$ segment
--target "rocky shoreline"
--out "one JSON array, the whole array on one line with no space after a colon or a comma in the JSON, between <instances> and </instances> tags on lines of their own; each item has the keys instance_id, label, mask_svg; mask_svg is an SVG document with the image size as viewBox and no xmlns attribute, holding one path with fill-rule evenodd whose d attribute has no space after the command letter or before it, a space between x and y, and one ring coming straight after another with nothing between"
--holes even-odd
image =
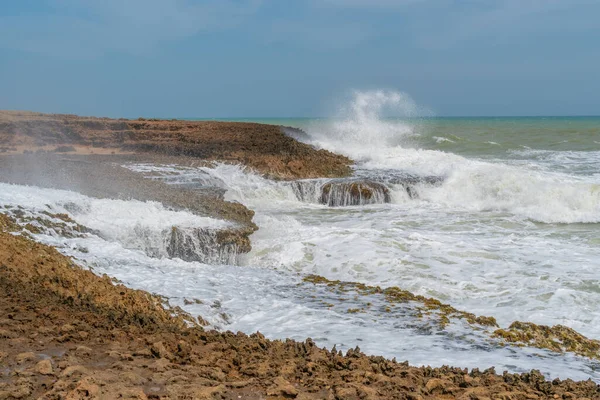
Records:
<instances>
[{"instance_id":1,"label":"rocky shoreline","mask_svg":"<svg viewBox=\"0 0 600 400\"><path fill-rule=\"evenodd\" d=\"M56 152L111 153L147 153L174 156L184 156L207 161L219 161L245 165L270 178L277 179L297 179L347 176L351 174L351 159L323 150L318 150L285 134L283 127L254 123L141 119L135 120L99 118L14 111L0 111L0 153L16 153L46 151Z\"/></svg>"},{"instance_id":2,"label":"rocky shoreline","mask_svg":"<svg viewBox=\"0 0 600 400\"><path fill-rule=\"evenodd\" d=\"M358 348L344 355L335 350L320 349L309 339L304 342L268 340L258 333L251 335L205 331L203 320L171 307L159 297L114 283L110 277L94 275L51 247L35 242L29 233L72 225L68 215L49 215L62 226L50 226L48 221L29 221L19 209L0 209L0 398L107 398L184 398L261 399L265 398L330 399L376 398L397 399L454 398L470 399L571 398L600 398L600 386L591 381L547 380L538 372L498 375L493 369L482 371L448 367L422 368L362 354ZM195 261L231 262L231 255L251 251L250 235L258 229L253 220L254 212L239 203L226 201L218 187L188 188L170 185L158 179L147 179L123 165L156 164L180 166L206 166L215 161L242 164L270 179L292 180L298 196L313 196L317 202L334 207L389 202L390 193L383 183L360 177L349 178L351 160L295 141L303 132L262 124L150 120L122 120L0 111L0 182L76 191L87 196L105 199L130 199L159 202L170 208L227 221L230 227L206 231L183 232L175 227L169 233L169 256ZM522 323L494 333L507 342L527 343L557 351L565 350L592 357L600 348L599 344L563 327L541 327ZM477 317L431 299L422 298L396 288L383 289L311 276L306 280L336 290L382 294L391 302L419 301L425 309L440 312L442 324L450 318L464 318L472 323L497 327L493 318ZM422 178L404 175L398 178L411 198L418 195L413 186ZM424 177L425 184L438 185L440 177ZM325 181L309 182L316 178L330 178Z\"/></svg>"},{"instance_id":3,"label":"rocky shoreline","mask_svg":"<svg viewBox=\"0 0 600 400\"><path fill-rule=\"evenodd\" d=\"M21 229L12 219L0 214L0 358L3 368L0 378L0 399L44 398L49 399L124 398L153 399L265 399L406 399L449 398L470 399L599 398L600 387L591 381L547 380L538 372L499 375L492 369L484 371L447 367L437 368L424 367L418 368L381 357L367 357L357 348L344 355L337 351L318 348L309 338L304 342L268 340L258 333L249 336L241 333L206 331L192 317L177 309L170 309L160 298L113 283L108 276L100 277L80 267L51 247L36 243L25 236L10 234Z\"/></svg>"}]
</instances>

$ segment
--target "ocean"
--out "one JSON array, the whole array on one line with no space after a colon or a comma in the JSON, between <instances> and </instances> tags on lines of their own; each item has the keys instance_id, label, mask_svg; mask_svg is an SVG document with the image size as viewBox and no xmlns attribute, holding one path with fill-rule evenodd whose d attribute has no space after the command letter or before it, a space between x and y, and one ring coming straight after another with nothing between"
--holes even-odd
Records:
<instances>
[{"instance_id":1,"label":"ocean","mask_svg":"<svg viewBox=\"0 0 600 400\"><path fill-rule=\"evenodd\" d=\"M318 190L325 180L306 180L297 185L265 179L240 166L220 164L210 167L183 167L175 165L128 164L124 166L152 178L190 187L210 185L224 189L226 199L240 202L256 212L254 220L260 229L251 236L253 250L230 265L211 265L161 257L162 233L173 227L221 226L221 221L166 209L158 203L90 198L73 192L0 184L0 205L20 205L33 214L49 205L57 212L68 212L74 220L98 233L81 237L37 235L38 240L55 246L100 274L105 273L132 287L158 293L192 314L202 316L213 328L251 333L259 331L271 339L313 339L319 346L344 350L359 346L364 353L410 361L412 365L453 366L521 372L537 368L549 377L600 380L600 361L582 356L504 343L492 334L495 328L476 326L458 317L441 324L437 311L424 312L417 302L395 303L383 294L341 282L355 282L384 289L394 287L446 303L458 310L494 318L503 329L515 321L567 326L592 339L600 339L600 117L439 118L414 116L387 118L382 109L399 102L392 97L355 101L337 118L255 119L251 121L302 128L301 141L353 158L355 176L386 184L391 202L332 208L318 203ZM411 177L408 191L405 178Z\"/></svg>"}]
</instances>

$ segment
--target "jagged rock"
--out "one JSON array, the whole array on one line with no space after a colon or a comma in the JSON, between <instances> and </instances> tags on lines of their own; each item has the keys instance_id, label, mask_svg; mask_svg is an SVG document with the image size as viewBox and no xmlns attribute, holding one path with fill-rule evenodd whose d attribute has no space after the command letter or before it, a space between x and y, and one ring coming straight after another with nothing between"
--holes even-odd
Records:
<instances>
[{"instance_id":1,"label":"jagged rock","mask_svg":"<svg viewBox=\"0 0 600 400\"><path fill-rule=\"evenodd\" d=\"M357 180L351 181L343 180L331 181L323 185L321 189L320 203L334 207L339 206L347 206L373 204L389 203L391 199L389 189L384 184L367 180Z\"/></svg>"},{"instance_id":2,"label":"jagged rock","mask_svg":"<svg viewBox=\"0 0 600 400\"><path fill-rule=\"evenodd\" d=\"M235 264L237 254L250 251L250 245L247 233L236 229L224 229L220 230L202 229L192 229L184 230L173 226L169 235L166 249L167 253L170 258L179 258L186 261L196 261L206 263L231 264Z\"/></svg>"}]
</instances>

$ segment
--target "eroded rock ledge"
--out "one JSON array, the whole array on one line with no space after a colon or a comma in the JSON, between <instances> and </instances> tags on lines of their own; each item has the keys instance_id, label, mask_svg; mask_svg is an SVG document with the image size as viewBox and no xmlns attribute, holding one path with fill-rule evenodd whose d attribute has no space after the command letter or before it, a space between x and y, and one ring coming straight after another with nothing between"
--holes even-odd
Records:
<instances>
[{"instance_id":1,"label":"eroded rock ledge","mask_svg":"<svg viewBox=\"0 0 600 400\"><path fill-rule=\"evenodd\" d=\"M243 164L269 177L279 179L293 179L348 176L351 172L351 159L323 150L318 150L285 134L282 127L253 123L141 119L135 120L82 117L71 115L45 114L19 111L0 111L0 151L17 152L42 150L65 152L118 152L127 151L136 153L145 152L176 156L188 156L204 160L216 160Z\"/></svg>"},{"instance_id":2,"label":"eroded rock ledge","mask_svg":"<svg viewBox=\"0 0 600 400\"><path fill-rule=\"evenodd\" d=\"M232 222L232 227L208 232L200 228L192 232L182 232L175 227L167 250L170 257L176 257L191 261L214 262L230 262L235 253L244 253L251 250L249 235L258 229L252 220L255 213L239 203L224 201L222 192L211 190L193 190L175 186L156 180L146 179L141 175L121 166L130 162L153 161L148 155L63 155L52 153L40 153L38 154L16 154L0 156L0 181L16 184L75 191L91 197L129 200L156 201L176 210L185 210L199 215L208 216ZM194 240L196 248L190 248L189 240ZM164 163L170 159L160 158Z\"/></svg>"},{"instance_id":3,"label":"eroded rock ledge","mask_svg":"<svg viewBox=\"0 0 600 400\"><path fill-rule=\"evenodd\" d=\"M205 331L195 319L179 310L170 309L159 298L144 292L113 284L108 277L99 277L79 267L55 249L6 232L20 227L0 213L0 364L0 398L116 398L283 399L417 399L450 398L464 399L513 398L563 398L594 399L600 397L600 387L592 381L578 382L556 379L548 382L538 371L521 374L496 374L494 369L483 371L448 367L436 368L424 367L418 368L381 357L367 357L357 348L344 355L337 351L318 348L310 338L304 342L269 340L259 333L251 335Z\"/></svg>"}]
</instances>

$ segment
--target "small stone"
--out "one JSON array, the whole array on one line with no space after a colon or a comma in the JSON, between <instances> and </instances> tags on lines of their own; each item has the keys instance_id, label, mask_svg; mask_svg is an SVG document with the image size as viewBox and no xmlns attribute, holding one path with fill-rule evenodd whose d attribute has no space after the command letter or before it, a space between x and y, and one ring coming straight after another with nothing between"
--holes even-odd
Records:
<instances>
[{"instance_id":1,"label":"small stone","mask_svg":"<svg viewBox=\"0 0 600 400\"><path fill-rule=\"evenodd\" d=\"M21 364L28 361L32 361L36 359L36 355L32 352L26 352L22 353L16 355L15 359L18 364Z\"/></svg>"},{"instance_id":2,"label":"small stone","mask_svg":"<svg viewBox=\"0 0 600 400\"><path fill-rule=\"evenodd\" d=\"M135 356L139 356L149 358L153 357L153 354L151 350L147 348L145 348L138 351L136 351L132 354Z\"/></svg>"},{"instance_id":3,"label":"small stone","mask_svg":"<svg viewBox=\"0 0 600 400\"><path fill-rule=\"evenodd\" d=\"M148 380L144 378L137 374L133 372L124 372L121 376L123 379L133 385L139 386L145 384Z\"/></svg>"},{"instance_id":4,"label":"small stone","mask_svg":"<svg viewBox=\"0 0 600 400\"><path fill-rule=\"evenodd\" d=\"M65 324L60 327L60 332L64 334L67 333L73 332L75 331L75 327L69 324Z\"/></svg>"},{"instance_id":5,"label":"small stone","mask_svg":"<svg viewBox=\"0 0 600 400\"><path fill-rule=\"evenodd\" d=\"M273 386L267 391L267 395L272 396L281 396L293 398L297 397L298 393L297 389L289 382L279 375L278 377L274 379Z\"/></svg>"},{"instance_id":6,"label":"small stone","mask_svg":"<svg viewBox=\"0 0 600 400\"><path fill-rule=\"evenodd\" d=\"M120 393L120 397L123 398L130 399L143 400L147 400L148 398L144 391L143 390L138 388L139 389L130 389L123 391L125 392Z\"/></svg>"},{"instance_id":7,"label":"small stone","mask_svg":"<svg viewBox=\"0 0 600 400\"><path fill-rule=\"evenodd\" d=\"M75 351L75 353L79 356L90 356L93 352L93 351L90 347L84 346L78 346Z\"/></svg>"},{"instance_id":8,"label":"small stone","mask_svg":"<svg viewBox=\"0 0 600 400\"><path fill-rule=\"evenodd\" d=\"M117 352L119 351L112 350L106 353L110 358L117 359L121 359L121 353Z\"/></svg>"},{"instance_id":9,"label":"small stone","mask_svg":"<svg viewBox=\"0 0 600 400\"><path fill-rule=\"evenodd\" d=\"M66 397L68 399L88 399L97 398L97 394L98 394L100 390L99 386L92 382L92 379L86 378L81 380L75 389L69 393Z\"/></svg>"},{"instance_id":10,"label":"small stone","mask_svg":"<svg viewBox=\"0 0 600 400\"><path fill-rule=\"evenodd\" d=\"M452 383L446 380L441 379L437 378L432 378L426 383L425 388L429 393L437 392L441 393L445 393L447 388L451 387Z\"/></svg>"},{"instance_id":11,"label":"small stone","mask_svg":"<svg viewBox=\"0 0 600 400\"><path fill-rule=\"evenodd\" d=\"M84 367L80 365L76 365L74 366L70 366L65 369L61 374L61 377L68 377L80 375L84 375L88 373L88 370Z\"/></svg>"},{"instance_id":12,"label":"small stone","mask_svg":"<svg viewBox=\"0 0 600 400\"><path fill-rule=\"evenodd\" d=\"M157 342L152 345L150 349L153 355L158 358L166 358L171 359L172 357L170 353L167 350L163 342Z\"/></svg>"},{"instance_id":13,"label":"small stone","mask_svg":"<svg viewBox=\"0 0 600 400\"><path fill-rule=\"evenodd\" d=\"M17 337L18 336L14 333L4 329L0 329L0 339L13 339Z\"/></svg>"},{"instance_id":14,"label":"small stone","mask_svg":"<svg viewBox=\"0 0 600 400\"><path fill-rule=\"evenodd\" d=\"M53 373L53 369L52 364L50 360L42 360L36 364L35 369L36 372L42 375L52 375Z\"/></svg>"},{"instance_id":15,"label":"small stone","mask_svg":"<svg viewBox=\"0 0 600 400\"><path fill-rule=\"evenodd\" d=\"M4 400L5 399L25 399L30 397L32 391L30 387L26 385L23 385L11 390L4 391L0 391L0 399Z\"/></svg>"},{"instance_id":16,"label":"small stone","mask_svg":"<svg viewBox=\"0 0 600 400\"><path fill-rule=\"evenodd\" d=\"M170 363L167 359L163 358L157 360L149 366L149 369L156 372L162 372L166 371L169 367Z\"/></svg>"}]
</instances>

